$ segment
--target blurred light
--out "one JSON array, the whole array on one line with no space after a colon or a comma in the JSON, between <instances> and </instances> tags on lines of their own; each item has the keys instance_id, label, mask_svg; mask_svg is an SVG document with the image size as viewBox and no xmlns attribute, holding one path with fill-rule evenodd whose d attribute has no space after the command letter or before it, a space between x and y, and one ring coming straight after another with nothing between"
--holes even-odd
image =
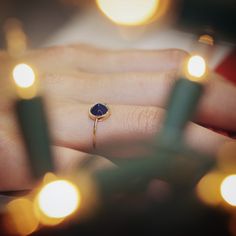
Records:
<instances>
[{"instance_id":1,"label":"blurred light","mask_svg":"<svg viewBox=\"0 0 236 236\"><path fill-rule=\"evenodd\" d=\"M220 186L222 181L224 177L220 172L214 171L204 176L199 182L197 186L197 194L200 199L201 200L206 204L216 206L214 205L219 205L222 201L222 199L220 191Z\"/></svg>"},{"instance_id":2,"label":"blurred light","mask_svg":"<svg viewBox=\"0 0 236 236\"><path fill-rule=\"evenodd\" d=\"M14 81L16 85L17 92L19 97L26 99L29 99L35 96L37 92L37 83L35 74L33 70L29 65L23 63L15 66L12 73Z\"/></svg>"},{"instance_id":3,"label":"blurred light","mask_svg":"<svg viewBox=\"0 0 236 236\"><path fill-rule=\"evenodd\" d=\"M51 172L48 172L44 175L43 180L43 185L45 185L51 182L58 180L58 178L55 174Z\"/></svg>"},{"instance_id":4,"label":"blurred light","mask_svg":"<svg viewBox=\"0 0 236 236\"><path fill-rule=\"evenodd\" d=\"M190 57L187 63L187 73L189 76L187 77L191 80L195 80L197 81L203 79L206 73L207 68L205 59L202 57L198 55L195 55Z\"/></svg>"},{"instance_id":5,"label":"blurred light","mask_svg":"<svg viewBox=\"0 0 236 236\"><path fill-rule=\"evenodd\" d=\"M137 25L141 25L147 23L149 23L155 15L159 9L159 1L161 0L96 0L97 4L100 9L109 19L117 24L122 25L128 25L132 26Z\"/></svg>"},{"instance_id":6,"label":"blurred light","mask_svg":"<svg viewBox=\"0 0 236 236\"><path fill-rule=\"evenodd\" d=\"M19 64L17 65L16 65L13 71L13 77L17 86L25 88L29 87L33 85L35 80L35 76L34 72L31 67L26 64Z\"/></svg>"},{"instance_id":7,"label":"blurred light","mask_svg":"<svg viewBox=\"0 0 236 236\"><path fill-rule=\"evenodd\" d=\"M81 199L80 194L76 186L70 182L65 180L57 180L52 182L45 185L41 190L38 195L38 206L42 213L46 215L47 217L52 218L62 218L66 217L70 215L76 211L80 204Z\"/></svg>"},{"instance_id":8,"label":"blurred light","mask_svg":"<svg viewBox=\"0 0 236 236\"><path fill-rule=\"evenodd\" d=\"M4 24L4 28L6 41L7 50L10 56L11 55L13 57L18 57L22 56L25 51L27 47L27 38L23 30L22 24L18 19L14 18L8 18Z\"/></svg>"},{"instance_id":9,"label":"blurred light","mask_svg":"<svg viewBox=\"0 0 236 236\"><path fill-rule=\"evenodd\" d=\"M229 204L233 206L236 206L236 175L229 175L231 176L227 176L223 181L221 185L221 194L224 200Z\"/></svg>"},{"instance_id":10,"label":"blurred light","mask_svg":"<svg viewBox=\"0 0 236 236\"><path fill-rule=\"evenodd\" d=\"M198 41L201 43L212 46L214 45L214 38L211 36L207 34L203 35L200 36Z\"/></svg>"},{"instance_id":11,"label":"blurred light","mask_svg":"<svg viewBox=\"0 0 236 236\"><path fill-rule=\"evenodd\" d=\"M28 235L34 232L37 228L39 223L37 219L34 214L34 209L33 204L29 199L23 198L19 198L8 203L7 208L8 216L5 220L5 225L7 230L10 234L17 235Z\"/></svg>"}]
</instances>

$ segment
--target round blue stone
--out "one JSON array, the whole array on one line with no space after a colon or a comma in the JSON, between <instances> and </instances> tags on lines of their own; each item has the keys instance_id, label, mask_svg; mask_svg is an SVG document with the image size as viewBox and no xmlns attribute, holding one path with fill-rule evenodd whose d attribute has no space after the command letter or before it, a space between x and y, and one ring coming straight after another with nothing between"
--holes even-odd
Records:
<instances>
[{"instance_id":1,"label":"round blue stone","mask_svg":"<svg viewBox=\"0 0 236 236\"><path fill-rule=\"evenodd\" d=\"M91 114L98 117L101 116L105 115L108 111L108 109L104 104L98 103L94 105L90 110Z\"/></svg>"}]
</instances>

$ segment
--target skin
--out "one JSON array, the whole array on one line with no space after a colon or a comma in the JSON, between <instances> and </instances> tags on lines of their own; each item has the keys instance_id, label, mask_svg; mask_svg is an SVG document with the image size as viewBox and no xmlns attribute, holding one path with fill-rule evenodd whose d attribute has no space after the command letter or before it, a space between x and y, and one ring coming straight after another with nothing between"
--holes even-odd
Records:
<instances>
[{"instance_id":1,"label":"skin","mask_svg":"<svg viewBox=\"0 0 236 236\"><path fill-rule=\"evenodd\" d=\"M188 53L176 49L144 51L139 50L113 51L98 49L85 45L71 45L65 46L41 49L27 52L24 62L34 65L37 70L45 97L52 136L52 146L54 151L56 166L59 172L72 171L80 162L86 158L84 153L90 153L100 155L110 159L132 157L141 153L149 153L150 149L145 143L151 142L156 134L160 130L165 112L165 105L180 66ZM198 151L212 154L216 154L221 146L233 140L206 128L198 124L208 125L227 130L236 131L236 88L230 83L216 75L212 75L212 79L205 84L206 90L200 102L194 121L189 123L184 136L187 144ZM8 76L11 66L9 58L5 52L0 52L0 59L2 67L1 73L0 126L0 190L4 191L28 188L32 186L30 170L15 119L13 108L13 89ZM111 115L106 121L99 122L97 133L97 148L93 150L92 143L93 122L88 116L88 110L95 102L103 102L109 104Z\"/></svg>"}]
</instances>

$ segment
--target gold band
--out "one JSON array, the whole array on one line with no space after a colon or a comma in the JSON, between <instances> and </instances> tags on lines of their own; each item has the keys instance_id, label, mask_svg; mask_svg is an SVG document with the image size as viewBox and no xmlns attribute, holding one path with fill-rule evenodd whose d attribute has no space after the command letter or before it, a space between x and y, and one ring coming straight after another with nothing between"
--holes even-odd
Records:
<instances>
[{"instance_id":1,"label":"gold band","mask_svg":"<svg viewBox=\"0 0 236 236\"><path fill-rule=\"evenodd\" d=\"M95 119L93 127L93 147L95 150L96 146L96 135L98 120L98 119L99 118Z\"/></svg>"}]
</instances>

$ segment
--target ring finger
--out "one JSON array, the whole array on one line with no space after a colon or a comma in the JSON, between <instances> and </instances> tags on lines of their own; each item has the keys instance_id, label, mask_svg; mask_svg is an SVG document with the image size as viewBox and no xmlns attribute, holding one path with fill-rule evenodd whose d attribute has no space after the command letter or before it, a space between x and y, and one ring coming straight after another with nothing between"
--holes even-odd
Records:
<instances>
[{"instance_id":1,"label":"ring finger","mask_svg":"<svg viewBox=\"0 0 236 236\"><path fill-rule=\"evenodd\" d=\"M116 157L121 157L134 156L143 152L149 151L146 144L152 140L161 128L161 125L165 111L163 109L154 107L116 105L110 105L111 115L109 118L104 121L98 122L96 134L96 141L97 145L95 151L93 148L93 129L94 121L89 118L88 112L90 108L90 105L80 105L76 103L66 103L64 104L60 102L56 106L54 103L54 108L51 114L53 135L55 144L87 152L95 152L100 155L110 157L116 155ZM193 123L190 123L186 131L185 138L186 142L193 148L199 151L206 152L213 154L217 152L218 148L225 142L230 140L230 139Z\"/></svg>"}]
</instances>

